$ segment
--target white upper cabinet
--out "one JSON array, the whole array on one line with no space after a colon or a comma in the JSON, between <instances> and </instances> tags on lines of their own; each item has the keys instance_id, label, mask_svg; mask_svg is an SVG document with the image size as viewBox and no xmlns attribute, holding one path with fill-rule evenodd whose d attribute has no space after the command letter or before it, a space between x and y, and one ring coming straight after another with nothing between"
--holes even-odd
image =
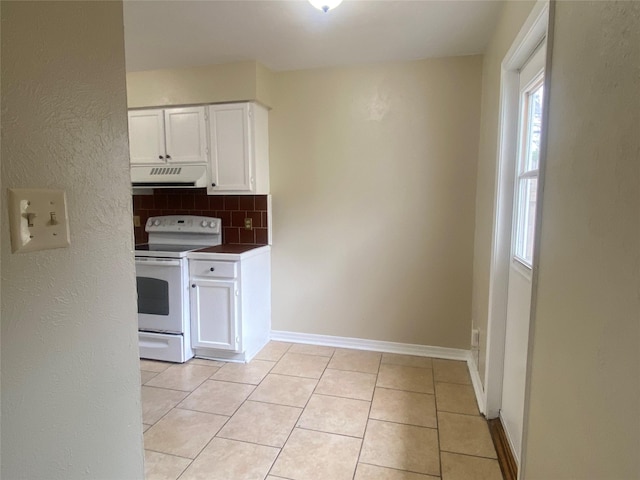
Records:
<instances>
[{"instance_id":1,"label":"white upper cabinet","mask_svg":"<svg viewBox=\"0 0 640 480\"><path fill-rule=\"evenodd\" d=\"M187 108L165 109L164 114L166 145L166 157L168 162L173 163L207 163L207 149L206 126L205 107L189 107Z\"/></svg>"},{"instance_id":2,"label":"white upper cabinet","mask_svg":"<svg viewBox=\"0 0 640 480\"><path fill-rule=\"evenodd\" d=\"M252 103L209 105L209 138L211 151L210 166L211 181L207 189L209 194L265 194L269 194L268 119L268 112L265 107Z\"/></svg>"},{"instance_id":3,"label":"white upper cabinet","mask_svg":"<svg viewBox=\"0 0 640 480\"><path fill-rule=\"evenodd\" d=\"M141 165L150 164L200 164L208 162L207 147L206 106L194 107L129 111L129 124L130 158L131 164Z\"/></svg>"},{"instance_id":4,"label":"white upper cabinet","mask_svg":"<svg viewBox=\"0 0 640 480\"><path fill-rule=\"evenodd\" d=\"M164 118L164 111L161 109L157 110L137 110L128 112L129 124L129 134L130 160L131 164L155 164L164 162L165 153Z\"/></svg>"}]
</instances>

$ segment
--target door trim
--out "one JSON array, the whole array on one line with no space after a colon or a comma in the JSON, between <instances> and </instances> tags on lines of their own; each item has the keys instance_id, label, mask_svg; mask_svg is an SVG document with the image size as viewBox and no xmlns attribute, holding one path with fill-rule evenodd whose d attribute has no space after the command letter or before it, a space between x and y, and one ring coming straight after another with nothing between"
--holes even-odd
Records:
<instances>
[{"instance_id":1,"label":"door trim","mask_svg":"<svg viewBox=\"0 0 640 480\"><path fill-rule=\"evenodd\" d=\"M549 3L539 2L534 5L533 9L503 60L501 67L501 78L498 153L496 176L496 190L494 200L494 213L492 247L490 271L489 302L484 392L485 415L490 419L498 417L502 393L502 387L508 282L509 268L511 256L511 236L515 166L509 159L516 156L518 134L517 130L519 85L519 70L547 34L547 27L549 15ZM507 130L504 125L510 126Z\"/></svg>"}]
</instances>

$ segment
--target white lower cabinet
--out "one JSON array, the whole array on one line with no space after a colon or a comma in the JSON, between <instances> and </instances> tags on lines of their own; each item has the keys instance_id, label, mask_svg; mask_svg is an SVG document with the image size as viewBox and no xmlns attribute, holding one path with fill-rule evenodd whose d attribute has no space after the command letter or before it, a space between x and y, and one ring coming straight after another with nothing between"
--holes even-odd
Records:
<instances>
[{"instance_id":1,"label":"white lower cabinet","mask_svg":"<svg viewBox=\"0 0 640 480\"><path fill-rule=\"evenodd\" d=\"M228 350L241 351L242 347L236 334L237 330L237 305L238 285L237 281L193 278L191 285L192 346L194 348L203 347Z\"/></svg>"},{"instance_id":2,"label":"white lower cabinet","mask_svg":"<svg viewBox=\"0 0 640 480\"><path fill-rule=\"evenodd\" d=\"M189 254L191 322L192 347L197 357L231 361L247 362L268 342L271 328L270 277L270 247L261 247L241 255L234 255L198 253Z\"/></svg>"}]
</instances>

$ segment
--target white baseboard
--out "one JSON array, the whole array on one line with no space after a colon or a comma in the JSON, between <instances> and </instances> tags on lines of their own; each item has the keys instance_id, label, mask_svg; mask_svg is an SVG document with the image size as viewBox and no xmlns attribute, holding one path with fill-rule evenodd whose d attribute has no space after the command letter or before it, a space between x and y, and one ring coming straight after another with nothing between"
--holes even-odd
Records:
<instances>
[{"instance_id":1,"label":"white baseboard","mask_svg":"<svg viewBox=\"0 0 640 480\"><path fill-rule=\"evenodd\" d=\"M470 352L468 350L392 342L355 338L281 331L275 331L271 330L271 340L326 346L356 349L392 353L431 357L454 360L468 361Z\"/></svg>"},{"instance_id":2,"label":"white baseboard","mask_svg":"<svg viewBox=\"0 0 640 480\"><path fill-rule=\"evenodd\" d=\"M271 340L324 346L355 349L391 353L431 357L452 360L466 361L468 367L480 412L484 414L485 409L484 400L484 392L478 370L470 350L402 343L355 338L281 331L271 330Z\"/></svg>"},{"instance_id":3,"label":"white baseboard","mask_svg":"<svg viewBox=\"0 0 640 480\"><path fill-rule=\"evenodd\" d=\"M480 413L484 415L486 414L486 409L484 391L482 381L480 377L479 371L474 358L473 354L470 350L468 353L467 363L473 386L476 399Z\"/></svg>"}]
</instances>

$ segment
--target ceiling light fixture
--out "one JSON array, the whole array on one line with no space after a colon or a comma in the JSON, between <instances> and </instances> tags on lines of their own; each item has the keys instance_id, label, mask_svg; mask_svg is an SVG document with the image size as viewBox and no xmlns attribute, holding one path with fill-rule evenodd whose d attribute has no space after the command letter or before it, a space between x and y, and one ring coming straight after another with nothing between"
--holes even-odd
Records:
<instances>
[{"instance_id":1,"label":"ceiling light fixture","mask_svg":"<svg viewBox=\"0 0 640 480\"><path fill-rule=\"evenodd\" d=\"M309 0L310 3L316 8L326 13L341 4L343 0Z\"/></svg>"}]
</instances>

